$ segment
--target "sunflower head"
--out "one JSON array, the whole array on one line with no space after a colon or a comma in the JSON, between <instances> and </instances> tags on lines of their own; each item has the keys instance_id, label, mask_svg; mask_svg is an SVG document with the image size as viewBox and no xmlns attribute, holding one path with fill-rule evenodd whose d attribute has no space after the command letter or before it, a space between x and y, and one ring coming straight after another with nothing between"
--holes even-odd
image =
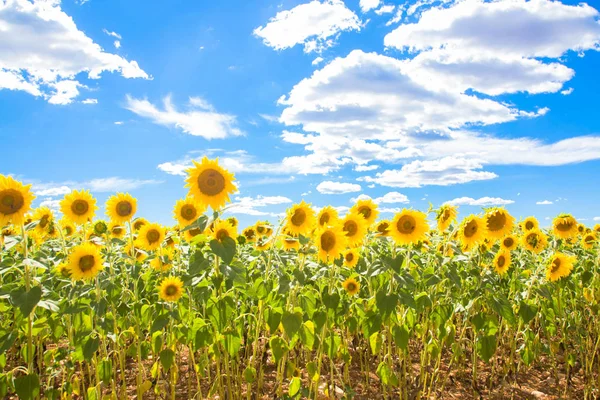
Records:
<instances>
[{"instance_id":1,"label":"sunflower head","mask_svg":"<svg viewBox=\"0 0 600 400\"><path fill-rule=\"evenodd\" d=\"M93 231L97 236L101 236L107 233L109 229L107 224L104 220L99 220L93 223Z\"/></svg>"},{"instance_id":2,"label":"sunflower head","mask_svg":"<svg viewBox=\"0 0 600 400\"><path fill-rule=\"evenodd\" d=\"M137 210L137 199L126 193L118 193L109 198L106 203L106 213L112 221L123 224L130 221L133 217Z\"/></svg>"},{"instance_id":3,"label":"sunflower head","mask_svg":"<svg viewBox=\"0 0 600 400\"><path fill-rule=\"evenodd\" d=\"M511 255L510 251L505 249L501 249L494 258L493 263L494 268L496 272L500 275L504 275L508 270L510 266L511 262Z\"/></svg>"},{"instance_id":4,"label":"sunflower head","mask_svg":"<svg viewBox=\"0 0 600 400\"><path fill-rule=\"evenodd\" d=\"M578 233L579 235L583 235L587 231L587 227L583 223L579 223L577 226Z\"/></svg>"},{"instance_id":5,"label":"sunflower head","mask_svg":"<svg viewBox=\"0 0 600 400\"><path fill-rule=\"evenodd\" d=\"M349 247L356 247L362 244L363 241L367 232L367 228L366 221L363 216L359 214L354 211L349 211L346 215L342 221L341 220L342 229L345 234Z\"/></svg>"},{"instance_id":6,"label":"sunflower head","mask_svg":"<svg viewBox=\"0 0 600 400\"><path fill-rule=\"evenodd\" d=\"M84 243L73 248L69 257L69 266L68 266L71 277L74 280L87 280L95 278L96 276L103 267L103 258L98 247L90 243Z\"/></svg>"},{"instance_id":7,"label":"sunflower head","mask_svg":"<svg viewBox=\"0 0 600 400\"><path fill-rule=\"evenodd\" d=\"M541 230L535 229L525 232L521 238L521 245L526 249L534 253L538 254L546 247L547 243L547 237Z\"/></svg>"},{"instance_id":8,"label":"sunflower head","mask_svg":"<svg viewBox=\"0 0 600 400\"><path fill-rule=\"evenodd\" d=\"M242 233L246 240L246 242L251 243L255 241L256 240L257 234L255 226L252 226L245 228Z\"/></svg>"},{"instance_id":9,"label":"sunflower head","mask_svg":"<svg viewBox=\"0 0 600 400\"><path fill-rule=\"evenodd\" d=\"M475 215L470 215L463 220L460 226L458 231L459 239L464 249L471 249L475 247L475 245L483 241L486 235L486 228L485 221L481 218Z\"/></svg>"},{"instance_id":10,"label":"sunflower head","mask_svg":"<svg viewBox=\"0 0 600 400\"><path fill-rule=\"evenodd\" d=\"M70 277L70 273L69 264L65 263L59 263L55 268L55 273L61 277L65 278L69 278Z\"/></svg>"},{"instance_id":11,"label":"sunflower head","mask_svg":"<svg viewBox=\"0 0 600 400\"><path fill-rule=\"evenodd\" d=\"M334 225L319 229L315 234L315 242L318 249L318 258L325 263L331 262L339 257L345 249L348 242L347 237L339 225ZM363 217L356 216L356 218L361 218Z\"/></svg>"},{"instance_id":12,"label":"sunflower head","mask_svg":"<svg viewBox=\"0 0 600 400\"><path fill-rule=\"evenodd\" d=\"M403 209L395 215L390 225L390 234L396 243L402 245L416 244L421 241L425 240L429 227L426 220L426 216L423 212L407 209Z\"/></svg>"},{"instance_id":13,"label":"sunflower head","mask_svg":"<svg viewBox=\"0 0 600 400\"><path fill-rule=\"evenodd\" d=\"M167 248L163 248L160 252L150 263L151 267L158 271L164 272L168 271L173 267L174 255L174 251Z\"/></svg>"},{"instance_id":14,"label":"sunflower head","mask_svg":"<svg viewBox=\"0 0 600 400\"><path fill-rule=\"evenodd\" d=\"M510 234L501 239L500 244L501 248L503 249L510 250L508 251L514 250L517 246L517 239L514 235Z\"/></svg>"},{"instance_id":15,"label":"sunflower head","mask_svg":"<svg viewBox=\"0 0 600 400\"><path fill-rule=\"evenodd\" d=\"M300 248L300 243L297 237L294 237L286 233L286 234L282 235L281 240L281 244L284 250L287 251L294 250L298 251Z\"/></svg>"},{"instance_id":16,"label":"sunflower head","mask_svg":"<svg viewBox=\"0 0 600 400\"><path fill-rule=\"evenodd\" d=\"M573 216L569 214L561 214L553 220L553 232L556 236L564 239L568 239L577 235L578 233L577 222Z\"/></svg>"},{"instance_id":17,"label":"sunflower head","mask_svg":"<svg viewBox=\"0 0 600 400\"><path fill-rule=\"evenodd\" d=\"M113 221L108 226L108 231L111 237L121 239L125 237L126 233L126 229L124 225L120 224L117 223Z\"/></svg>"},{"instance_id":18,"label":"sunflower head","mask_svg":"<svg viewBox=\"0 0 600 400\"><path fill-rule=\"evenodd\" d=\"M47 207L38 207L35 211L32 217L33 221L37 221L38 223L35 229L36 232L43 236L45 235L49 224L54 220L54 216L52 211Z\"/></svg>"},{"instance_id":19,"label":"sunflower head","mask_svg":"<svg viewBox=\"0 0 600 400\"><path fill-rule=\"evenodd\" d=\"M218 220L214 225L211 233L211 237L216 240L222 243L227 237L235 241L237 237L237 232L236 228L232 226L228 220Z\"/></svg>"},{"instance_id":20,"label":"sunflower head","mask_svg":"<svg viewBox=\"0 0 600 400\"><path fill-rule=\"evenodd\" d=\"M197 202L195 198L187 196L187 198L178 200L176 203L174 210L174 217L177 222L179 227L184 228L193 223L197 219L206 211L207 207Z\"/></svg>"},{"instance_id":21,"label":"sunflower head","mask_svg":"<svg viewBox=\"0 0 600 400\"><path fill-rule=\"evenodd\" d=\"M506 210L502 208L495 207L488 210L485 215L486 228L488 237L494 239L500 239L506 235L512 232L514 225L514 218Z\"/></svg>"},{"instance_id":22,"label":"sunflower head","mask_svg":"<svg viewBox=\"0 0 600 400\"><path fill-rule=\"evenodd\" d=\"M318 227L323 227L327 226L336 225L339 221L339 217L336 209L331 206L324 206L319 212L317 216L317 223Z\"/></svg>"},{"instance_id":23,"label":"sunflower head","mask_svg":"<svg viewBox=\"0 0 600 400\"><path fill-rule=\"evenodd\" d=\"M265 251L271 248L271 247L273 243L273 239L270 237L263 237L261 236L256 239L254 248L259 251Z\"/></svg>"},{"instance_id":24,"label":"sunflower head","mask_svg":"<svg viewBox=\"0 0 600 400\"><path fill-rule=\"evenodd\" d=\"M36 198L31 192L31 185L24 185L9 176L0 175L0 228L12 222L15 225L20 225L24 223L26 214L30 211L32 201Z\"/></svg>"},{"instance_id":25,"label":"sunflower head","mask_svg":"<svg viewBox=\"0 0 600 400\"><path fill-rule=\"evenodd\" d=\"M45 236L48 239L56 239L60 237L60 227L55 221L51 221L46 227Z\"/></svg>"},{"instance_id":26,"label":"sunflower head","mask_svg":"<svg viewBox=\"0 0 600 400\"><path fill-rule=\"evenodd\" d=\"M546 270L546 278L550 281L556 281L560 279L569 275L573 267L575 261L575 257L558 252L556 252L550 259L547 265Z\"/></svg>"},{"instance_id":27,"label":"sunflower head","mask_svg":"<svg viewBox=\"0 0 600 400\"><path fill-rule=\"evenodd\" d=\"M374 200L370 199L362 199L357 201L355 205L350 209L363 217L367 223L367 226L369 226L376 220L379 213L377 209L377 204L372 201Z\"/></svg>"},{"instance_id":28,"label":"sunflower head","mask_svg":"<svg viewBox=\"0 0 600 400\"><path fill-rule=\"evenodd\" d=\"M581 242L582 247L585 249L592 249L597 240L596 234L597 233L593 232L591 233L587 233L583 235Z\"/></svg>"},{"instance_id":29,"label":"sunflower head","mask_svg":"<svg viewBox=\"0 0 600 400\"><path fill-rule=\"evenodd\" d=\"M162 280L158 288L158 292L161 299L171 302L176 302L180 299L183 294L183 283L180 278L176 277L167 277Z\"/></svg>"},{"instance_id":30,"label":"sunflower head","mask_svg":"<svg viewBox=\"0 0 600 400\"><path fill-rule=\"evenodd\" d=\"M135 259L138 262L143 262L148 257L147 253L146 253L137 247L135 245L132 250L132 248L131 243L127 243L125 247L124 248L124 253L128 256Z\"/></svg>"},{"instance_id":31,"label":"sunflower head","mask_svg":"<svg viewBox=\"0 0 600 400\"><path fill-rule=\"evenodd\" d=\"M165 238L166 234L166 229L159 224L155 223L150 223L143 225L138 233L137 240L137 245L142 249L148 251L152 251L158 249L162 244Z\"/></svg>"},{"instance_id":32,"label":"sunflower head","mask_svg":"<svg viewBox=\"0 0 600 400\"><path fill-rule=\"evenodd\" d=\"M91 193L85 190L78 191L74 190L65 196L60 203L60 208L65 218L76 224L84 224L92 220L97 209L96 200L91 194Z\"/></svg>"},{"instance_id":33,"label":"sunflower head","mask_svg":"<svg viewBox=\"0 0 600 400\"><path fill-rule=\"evenodd\" d=\"M205 156L200 163L193 161L193 166L187 170L188 176L186 180L186 185L189 189L189 195L194 197L200 203L208 205L215 211L221 209L226 203L230 201L229 195L238 191L233 183L235 179L233 174L219 166L218 159L210 160Z\"/></svg>"},{"instance_id":34,"label":"sunflower head","mask_svg":"<svg viewBox=\"0 0 600 400\"><path fill-rule=\"evenodd\" d=\"M358 293L360 289L360 283L355 279L351 277L345 280L342 285L345 290L348 294L348 295L352 296Z\"/></svg>"},{"instance_id":35,"label":"sunflower head","mask_svg":"<svg viewBox=\"0 0 600 400\"><path fill-rule=\"evenodd\" d=\"M437 227L440 232L445 232L454 221L455 221L458 214L458 210L457 207L449 204L445 204L440 207L436 214Z\"/></svg>"},{"instance_id":36,"label":"sunflower head","mask_svg":"<svg viewBox=\"0 0 600 400\"><path fill-rule=\"evenodd\" d=\"M380 237L385 237L390 235L390 226L391 222L388 220L382 220L378 222L377 222L374 227L375 236Z\"/></svg>"},{"instance_id":37,"label":"sunflower head","mask_svg":"<svg viewBox=\"0 0 600 400\"><path fill-rule=\"evenodd\" d=\"M302 200L301 203L294 205L287 210L287 221L286 228L288 232L293 235L306 235L313 229L316 221L315 214L312 208Z\"/></svg>"},{"instance_id":38,"label":"sunflower head","mask_svg":"<svg viewBox=\"0 0 600 400\"><path fill-rule=\"evenodd\" d=\"M520 225L523 232L527 232L531 230L539 229L539 224L538 220L534 217L533 216L529 216L522 221Z\"/></svg>"},{"instance_id":39,"label":"sunflower head","mask_svg":"<svg viewBox=\"0 0 600 400\"><path fill-rule=\"evenodd\" d=\"M346 250L343 254L343 264L347 267L352 268L356 266L359 260L359 254L357 249L354 248Z\"/></svg>"},{"instance_id":40,"label":"sunflower head","mask_svg":"<svg viewBox=\"0 0 600 400\"><path fill-rule=\"evenodd\" d=\"M75 226L68 220L63 218L59 221L59 225L62 230L64 238L68 238L74 235L77 231Z\"/></svg>"}]
</instances>

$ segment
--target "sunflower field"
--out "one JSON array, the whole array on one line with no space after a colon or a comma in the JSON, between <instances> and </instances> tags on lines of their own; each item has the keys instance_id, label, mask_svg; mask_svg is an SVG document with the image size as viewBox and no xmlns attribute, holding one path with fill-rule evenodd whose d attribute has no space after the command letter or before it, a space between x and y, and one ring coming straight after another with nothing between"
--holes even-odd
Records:
<instances>
[{"instance_id":1,"label":"sunflower field","mask_svg":"<svg viewBox=\"0 0 600 400\"><path fill-rule=\"evenodd\" d=\"M600 274L599 227L586 227L569 214L557 215L549 229L542 229L533 216L519 222L503 208L490 208L458 219L458 209L448 204L425 212L405 208L389 220L381 220L375 202L360 199L344 217L330 206L317 210L303 201L288 209L285 217L273 224L263 220L243 229L227 212L230 195L236 191L234 176L206 156L187 171L188 196L174 204L174 226L161 226L136 215L137 200L125 192L112 195L105 204L107 220L98 219L96 199L85 190L71 192L60 202L60 220L47 207L32 209L32 189L9 176L0 175L0 398L43 399L111 399L404 398L445 398L455 392L466 398L533 398L523 385L557 398L600 398Z\"/></svg>"}]
</instances>

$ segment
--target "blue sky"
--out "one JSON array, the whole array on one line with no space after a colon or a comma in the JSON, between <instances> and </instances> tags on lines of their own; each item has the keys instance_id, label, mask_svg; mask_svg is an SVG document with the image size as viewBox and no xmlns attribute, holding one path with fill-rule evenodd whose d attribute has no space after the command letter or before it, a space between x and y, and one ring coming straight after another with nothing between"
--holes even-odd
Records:
<instances>
[{"instance_id":1,"label":"blue sky","mask_svg":"<svg viewBox=\"0 0 600 400\"><path fill-rule=\"evenodd\" d=\"M560 212L570 212L589 226L600 222L598 176L600 169L600 121L597 117L600 56L600 4L535 0L391 1L371 0L170 2L78 0L5 0L0 2L0 172L33 184L38 204L55 205L69 189L90 188L101 204L115 191L128 191L139 199L139 215L171 225L173 203L185 195L183 171L193 158L217 157L235 173L240 186L232 210L244 225L259 219L277 220L279 214L302 198L318 207L331 204L343 211L359 196L375 198L387 218L403 206L426 210L430 202L436 207L447 201L459 204L461 215L479 212L482 206L505 205L517 218L535 214L543 223Z\"/></svg>"}]
</instances>

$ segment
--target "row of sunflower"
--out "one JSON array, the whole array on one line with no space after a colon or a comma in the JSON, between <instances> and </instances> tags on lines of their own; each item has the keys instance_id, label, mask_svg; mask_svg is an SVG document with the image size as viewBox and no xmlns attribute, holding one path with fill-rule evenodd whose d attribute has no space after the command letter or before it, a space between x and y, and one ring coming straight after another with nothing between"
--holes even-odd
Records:
<instances>
[{"instance_id":1,"label":"row of sunflower","mask_svg":"<svg viewBox=\"0 0 600 400\"><path fill-rule=\"evenodd\" d=\"M443 397L450 374L467 373L475 387L493 387L494 382L517 381L522 372L550 361L562 395L592 398L599 395L600 291L598 238L600 227L588 228L566 213L555 218L550 229L542 229L532 216L518 223L504 208L493 207L458 221L458 209L450 204L425 212L404 208L388 220L379 219L378 206L371 200L360 200L342 217L333 206L316 209L303 201L289 208L279 224L261 221L243 229L227 213L231 195L235 192L234 177L214 160L203 159L188 170L186 198L177 201L173 211L175 226L166 227L137 216L137 200L126 193L115 194L105 202L107 221L97 220L98 201L86 190L71 191L60 203L60 220L46 206L31 210L34 197L29 187L8 176L0 176L0 398L14 393L23 398L145 398L153 392L158 398L251 397L271 394L295 398L358 394L367 397ZM479 375L479 360L485 361L486 375Z\"/></svg>"}]
</instances>

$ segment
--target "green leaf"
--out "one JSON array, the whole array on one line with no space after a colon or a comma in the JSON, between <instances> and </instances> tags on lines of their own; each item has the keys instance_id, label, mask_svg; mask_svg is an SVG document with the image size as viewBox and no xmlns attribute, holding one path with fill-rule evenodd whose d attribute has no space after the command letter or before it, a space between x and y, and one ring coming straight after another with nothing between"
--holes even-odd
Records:
<instances>
[{"instance_id":1,"label":"green leaf","mask_svg":"<svg viewBox=\"0 0 600 400\"><path fill-rule=\"evenodd\" d=\"M10 332L0 337L0 354L4 354L7 350L11 348L18 336L18 332Z\"/></svg>"},{"instance_id":2,"label":"green leaf","mask_svg":"<svg viewBox=\"0 0 600 400\"><path fill-rule=\"evenodd\" d=\"M516 319L513 312L511 304L505 296L501 294L497 294L492 300L492 306L496 312L502 316L510 325L516 325Z\"/></svg>"},{"instance_id":3,"label":"green leaf","mask_svg":"<svg viewBox=\"0 0 600 400\"><path fill-rule=\"evenodd\" d=\"M300 392L301 386L301 381L299 377L293 377L290 382L289 386L288 393L290 397L294 397Z\"/></svg>"},{"instance_id":4,"label":"green leaf","mask_svg":"<svg viewBox=\"0 0 600 400\"><path fill-rule=\"evenodd\" d=\"M291 340L300 329L302 325L302 317L300 313L291 313L287 311L284 311L281 321L285 332Z\"/></svg>"},{"instance_id":5,"label":"green leaf","mask_svg":"<svg viewBox=\"0 0 600 400\"><path fill-rule=\"evenodd\" d=\"M270 340L269 343L276 363L277 363L281 360L283 356L288 350L288 348L287 344L281 337L277 336L273 336Z\"/></svg>"},{"instance_id":6,"label":"green leaf","mask_svg":"<svg viewBox=\"0 0 600 400\"><path fill-rule=\"evenodd\" d=\"M399 382L398 378L389 365L385 362L381 362L377 369L377 374L380 378L383 384L387 386L398 386Z\"/></svg>"},{"instance_id":7,"label":"green leaf","mask_svg":"<svg viewBox=\"0 0 600 400\"><path fill-rule=\"evenodd\" d=\"M209 244L211 249L213 253L220 257L224 263L229 264L233 259L235 255L236 251L236 243L231 237L225 237L222 242L215 239L211 240Z\"/></svg>"},{"instance_id":8,"label":"green leaf","mask_svg":"<svg viewBox=\"0 0 600 400\"><path fill-rule=\"evenodd\" d=\"M97 350L98 350L99 346L100 340L98 337L94 337L90 336L88 338L83 346L82 350L83 352L83 356L85 360L90 361Z\"/></svg>"},{"instance_id":9,"label":"green leaf","mask_svg":"<svg viewBox=\"0 0 600 400\"><path fill-rule=\"evenodd\" d=\"M42 295L42 289L38 286L33 286L28 292L20 290L11 293L11 297L14 305L18 306L21 311L25 317L28 317L40 300Z\"/></svg>"},{"instance_id":10,"label":"green leaf","mask_svg":"<svg viewBox=\"0 0 600 400\"><path fill-rule=\"evenodd\" d=\"M406 351L408 347L409 335L409 331L405 325L401 325L403 326L395 326L392 331L394 340L397 346Z\"/></svg>"},{"instance_id":11,"label":"green leaf","mask_svg":"<svg viewBox=\"0 0 600 400\"><path fill-rule=\"evenodd\" d=\"M250 366L249 366L247 367L246 367L243 374L245 382L248 383L254 383L256 380L257 376L257 372L255 368Z\"/></svg>"},{"instance_id":12,"label":"green leaf","mask_svg":"<svg viewBox=\"0 0 600 400\"><path fill-rule=\"evenodd\" d=\"M398 300L398 296L394 294L387 294L383 288L376 293L376 302L377 308L381 311L384 316L388 316L392 314L397 306Z\"/></svg>"},{"instance_id":13,"label":"green leaf","mask_svg":"<svg viewBox=\"0 0 600 400\"><path fill-rule=\"evenodd\" d=\"M313 361L309 361L306 366L308 375L310 380L313 382L317 382L319 379L320 375L319 371L317 367L317 363Z\"/></svg>"},{"instance_id":14,"label":"green leaf","mask_svg":"<svg viewBox=\"0 0 600 400\"><path fill-rule=\"evenodd\" d=\"M38 397L40 393L40 382L38 376L35 374L31 374L18 377L14 380L14 384L15 390L20 400L32 400Z\"/></svg>"},{"instance_id":15,"label":"green leaf","mask_svg":"<svg viewBox=\"0 0 600 400\"><path fill-rule=\"evenodd\" d=\"M183 232L194 229L198 229L201 233L202 232L204 231L208 222L208 218L206 215L202 215L195 221L191 224L182 229L181 232Z\"/></svg>"},{"instance_id":16,"label":"green leaf","mask_svg":"<svg viewBox=\"0 0 600 400\"><path fill-rule=\"evenodd\" d=\"M165 349L160 352L160 361L165 371L169 370L173 364L175 359L175 354L173 350L169 349Z\"/></svg>"},{"instance_id":17,"label":"green leaf","mask_svg":"<svg viewBox=\"0 0 600 400\"><path fill-rule=\"evenodd\" d=\"M519 308L519 312L518 313L522 320L524 324L528 324L530 321L534 319L537 314L538 310L538 308L534 305L529 304L525 301L521 301Z\"/></svg>"},{"instance_id":18,"label":"green leaf","mask_svg":"<svg viewBox=\"0 0 600 400\"><path fill-rule=\"evenodd\" d=\"M236 356L241 346L241 339L237 333L230 332L230 333L225 334L224 337L225 347L229 354L232 358Z\"/></svg>"},{"instance_id":19,"label":"green leaf","mask_svg":"<svg viewBox=\"0 0 600 400\"><path fill-rule=\"evenodd\" d=\"M326 308L335 310L336 309L337 309L340 302L340 295L336 292L329 294L328 290L329 289L325 288L322 293L322 301Z\"/></svg>"},{"instance_id":20,"label":"green leaf","mask_svg":"<svg viewBox=\"0 0 600 400\"><path fill-rule=\"evenodd\" d=\"M496 350L496 335L489 335L487 336L483 336L478 338L477 345L477 350L480 357L487 363L494 354Z\"/></svg>"},{"instance_id":21,"label":"green leaf","mask_svg":"<svg viewBox=\"0 0 600 400\"><path fill-rule=\"evenodd\" d=\"M529 366L534 360L534 354L532 350L527 346L526 346L522 352L521 354L521 358L525 365Z\"/></svg>"},{"instance_id":22,"label":"green leaf","mask_svg":"<svg viewBox=\"0 0 600 400\"><path fill-rule=\"evenodd\" d=\"M164 315L155 319L152 324L151 331L149 332L153 333L157 331L159 331L166 327L169 322L169 318L168 315Z\"/></svg>"},{"instance_id":23,"label":"green leaf","mask_svg":"<svg viewBox=\"0 0 600 400\"><path fill-rule=\"evenodd\" d=\"M307 321L303 323L303 324L299 332L300 339L306 348L312 350L314 345L315 339L315 324L311 321Z\"/></svg>"},{"instance_id":24,"label":"green leaf","mask_svg":"<svg viewBox=\"0 0 600 400\"><path fill-rule=\"evenodd\" d=\"M112 364L110 360L106 359L100 362L98 366L99 375L101 380L107 385L109 385L112 379Z\"/></svg>"},{"instance_id":25,"label":"green leaf","mask_svg":"<svg viewBox=\"0 0 600 400\"><path fill-rule=\"evenodd\" d=\"M370 347L373 355L377 355L381 349L382 343L383 343L381 335L379 332L374 332L369 338Z\"/></svg>"}]
</instances>

